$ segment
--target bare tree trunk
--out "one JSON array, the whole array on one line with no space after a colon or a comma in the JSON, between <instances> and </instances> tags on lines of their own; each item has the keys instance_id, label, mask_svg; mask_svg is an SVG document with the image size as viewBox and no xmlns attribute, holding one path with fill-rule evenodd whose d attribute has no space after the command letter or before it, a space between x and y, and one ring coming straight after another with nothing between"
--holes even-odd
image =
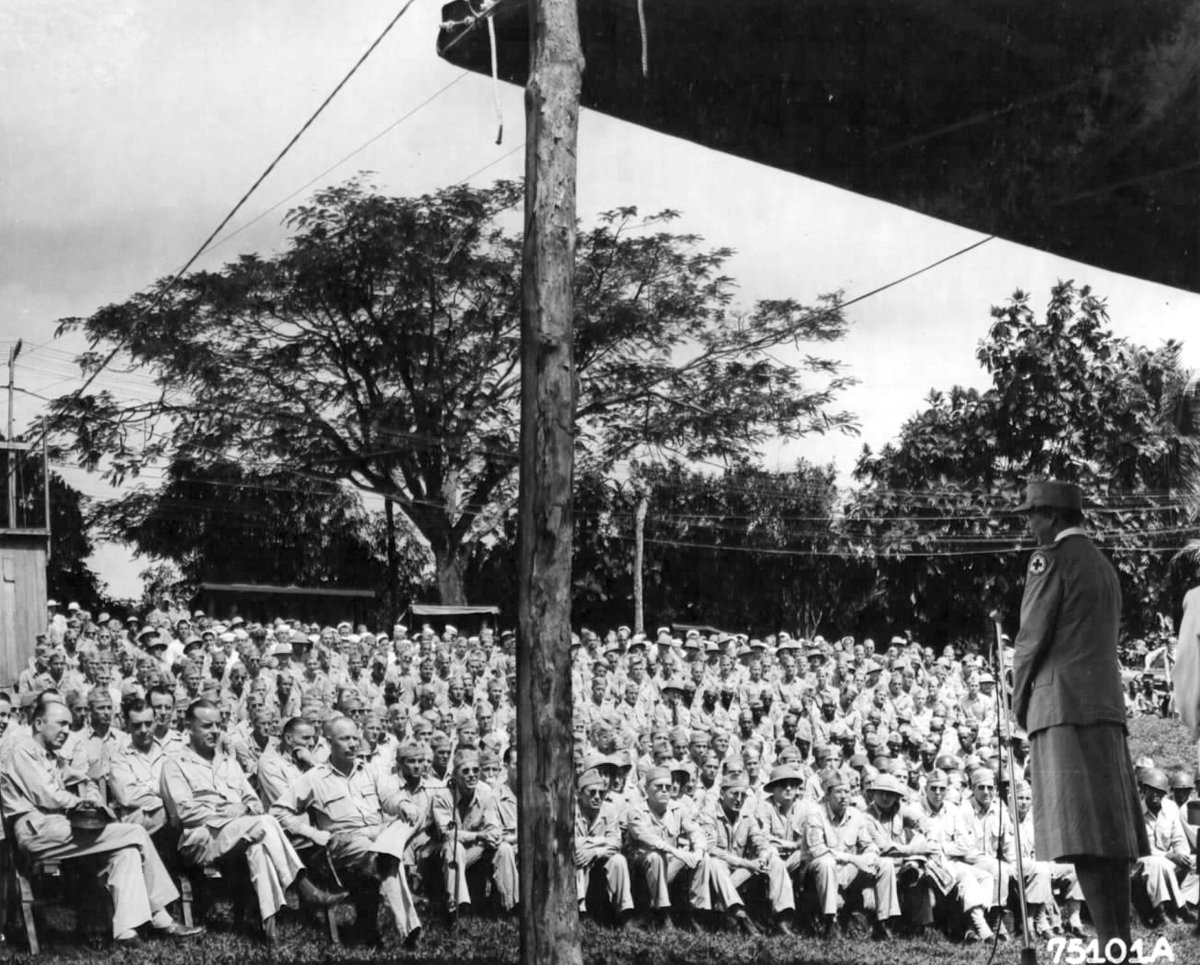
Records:
<instances>
[{"instance_id":1,"label":"bare tree trunk","mask_svg":"<svg viewBox=\"0 0 1200 965\"><path fill-rule=\"evenodd\" d=\"M644 590L643 579L644 557L644 527L649 503L648 494L641 494L635 512L635 554L633 571L634 633L644 633Z\"/></svg>"},{"instance_id":2,"label":"bare tree trunk","mask_svg":"<svg viewBox=\"0 0 1200 965\"><path fill-rule=\"evenodd\" d=\"M573 283L576 231L575 159L582 68L575 0L537 0L531 5L532 63L526 94L526 189L523 269L521 462L519 503L518 770L521 962L530 965L575 965L581 963L574 861L574 779L572 753L570 610L575 377L572 349Z\"/></svg>"},{"instance_id":3,"label":"bare tree trunk","mask_svg":"<svg viewBox=\"0 0 1200 965\"><path fill-rule=\"evenodd\" d=\"M435 543L432 548L434 555L437 591L440 603L446 605L465 605L467 601L465 591L465 575L466 563L464 547L440 545Z\"/></svg>"}]
</instances>

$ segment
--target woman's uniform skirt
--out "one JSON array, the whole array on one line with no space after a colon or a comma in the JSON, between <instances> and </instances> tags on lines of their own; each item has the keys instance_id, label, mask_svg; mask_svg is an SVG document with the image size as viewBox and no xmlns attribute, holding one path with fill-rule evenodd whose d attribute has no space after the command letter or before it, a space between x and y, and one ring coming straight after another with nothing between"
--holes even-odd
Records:
<instances>
[{"instance_id":1,"label":"woman's uniform skirt","mask_svg":"<svg viewBox=\"0 0 1200 965\"><path fill-rule=\"evenodd\" d=\"M1122 724L1100 723L1088 725L1056 725L1031 734L1030 771L1032 788L1036 854L1038 861L1072 861L1077 855L1131 861L1150 852L1140 796Z\"/></svg>"}]
</instances>

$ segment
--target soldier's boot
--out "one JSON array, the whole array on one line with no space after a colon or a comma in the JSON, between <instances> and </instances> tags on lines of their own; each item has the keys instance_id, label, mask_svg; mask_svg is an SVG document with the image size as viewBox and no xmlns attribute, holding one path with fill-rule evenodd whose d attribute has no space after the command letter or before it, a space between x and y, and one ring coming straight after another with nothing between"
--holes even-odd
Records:
<instances>
[{"instance_id":1,"label":"soldier's boot","mask_svg":"<svg viewBox=\"0 0 1200 965\"><path fill-rule=\"evenodd\" d=\"M1081 919L1081 902L1077 899L1066 899L1064 903L1064 910L1066 914L1064 929L1068 936L1082 938L1087 936Z\"/></svg>"},{"instance_id":2,"label":"soldier's boot","mask_svg":"<svg viewBox=\"0 0 1200 965\"><path fill-rule=\"evenodd\" d=\"M986 920L983 907L975 907L969 914L969 926L965 936L965 942L985 942L993 938L993 932Z\"/></svg>"},{"instance_id":3,"label":"soldier's boot","mask_svg":"<svg viewBox=\"0 0 1200 965\"><path fill-rule=\"evenodd\" d=\"M1031 928L1038 938L1047 938L1052 936L1054 932L1049 913L1045 906L1041 904L1028 904L1026 910L1031 922Z\"/></svg>"},{"instance_id":4,"label":"soldier's boot","mask_svg":"<svg viewBox=\"0 0 1200 965\"><path fill-rule=\"evenodd\" d=\"M989 910L987 917L991 928L999 941L1004 942L1008 941L1010 937L1004 921L1004 911L1003 907L997 907Z\"/></svg>"}]
</instances>

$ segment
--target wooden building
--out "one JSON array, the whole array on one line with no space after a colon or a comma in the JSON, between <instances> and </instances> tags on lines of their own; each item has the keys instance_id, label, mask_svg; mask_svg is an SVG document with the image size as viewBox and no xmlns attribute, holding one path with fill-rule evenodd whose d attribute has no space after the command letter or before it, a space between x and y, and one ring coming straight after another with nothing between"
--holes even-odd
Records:
<instances>
[{"instance_id":1,"label":"wooden building","mask_svg":"<svg viewBox=\"0 0 1200 965\"><path fill-rule=\"evenodd\" d=\"M204 582L192 603L192 609L201 609L209 616L225 622L238 615L248 622L266 622L279 617L335 626L338 622L371 623L377 600L376 591L368 589L336 587L306 587L243 583L226 583Z\"/></svg>"},{"instance_id":2,"label":"wooden building","mask_svg":"<svg viewBox=\"0 0 1200 965\"><path fill-rule=\"evenodd\" d=\"M47 565L49 541L46 498L43 481L29 478L31 474L14 467L10 474L10 460L22 460L32 447L20 443L0 442L0 556L0 687L10 687L33 655L36 635L45 631L47 623ZM21 487L21 482L34 484Z\"/></svg>"}]
</instances>

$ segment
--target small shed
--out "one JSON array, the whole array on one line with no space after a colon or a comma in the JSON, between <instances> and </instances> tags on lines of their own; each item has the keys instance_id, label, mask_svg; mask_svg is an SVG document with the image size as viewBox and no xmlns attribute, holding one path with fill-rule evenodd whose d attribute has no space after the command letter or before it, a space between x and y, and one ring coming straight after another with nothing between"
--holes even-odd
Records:
<instances>
[{"instance_id":1,"label":"small shed","mask_svg":"<svg viewBox=\"0 0 1200 965\"><path fill-rule=\"evenodd\" d=\"M334 625L345 620L355 624L366 623L373 619L377 596L376 590L360 588L203 582L191 608L202 610L211 617L224 621L240 616L248 622L265 622L280 617L325 625Z\"/></svg>"},{"instance_id":2,"label":"small shed","mask_svg":"<svg viewBox=\"0 0 1200 965\"><path fill-rule=\"evenodd\" d=\"M429 623L439 634L447 623L453 624L460 631L460 635L473 635L487 625L495 630L501 608L491 605L437 605L412 603L409 608L410 622L409 626L410 636L423 623Z\"/></svg>"},{"instance_id":3,"label":"small shed","mask_svg":"<svg viewBox=\"0 0 1200 965\"><path fill-rule=\"evenodd\" d=\"M0 442L0 686L11 686L33 655L36 635L45 631L47 624L47 569L49 535L46 491L42 467L31 463L28 456L33 447L24 443Z\"/></svg>"}]
</instances>

